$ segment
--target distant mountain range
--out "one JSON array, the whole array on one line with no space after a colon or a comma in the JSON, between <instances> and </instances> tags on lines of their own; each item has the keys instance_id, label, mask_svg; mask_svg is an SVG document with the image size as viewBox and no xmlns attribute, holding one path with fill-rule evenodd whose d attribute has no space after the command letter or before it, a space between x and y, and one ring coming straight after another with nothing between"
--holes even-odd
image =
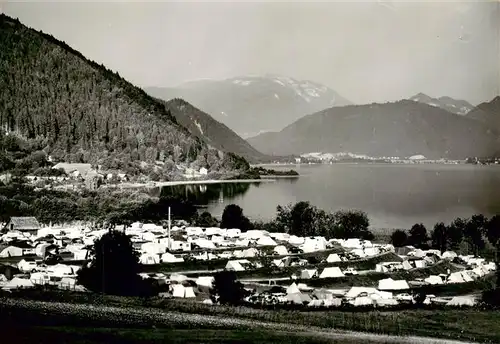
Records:
<instances>
[{"instance_id":1,"label":"distant mountain range","mask_svg":"<svg viewBox=\"0 0 500 344\"><path fill-rule=\"evenodd\" d=\"M241 158L230 154L224 154L218 149L209 147L206 142L177 122L179 115L175 103L168 107L172 112L167 111L163 103L153 98L105 67L87 59L79 52L51 36L26 27L16 20L0 13L0 127L3 131L14 132L33 142L56 160L105 164L111 168L126 169L132 164L138 165L142 162L169 161L178 165L208 167L210 171L227 172L244 167Z\"/></svg>"},{"instance_id":2,"label":"distant mountain range","mask_svg":"<svg viewBox=\"0 0 500 344\"><path fill-rule=\"evenodd\" d=\"M231 152L242 156L252 163L271 161L271 157L265 155L254 148L246 141L239 136L225 125L215 120L211 116L195 107L189 103L181 99L174 99L169 101L164 102L166 109L176 118L177 122L189 130L190 133L203 141L208 145L222 151Z\"/></svg>"},{"instance_id":3,"label":"distant mountain range","mask_svg":"<svg viewBox=\"0 0 500 344\"><path fill-rule=\"evenodd\" d=\"M306 115L334 106L343 106L352 104L333 90L323 85L310 81L302 81L287 77L275 75L268 75L264 76L245 76L232 78L224 80L204 80L189 82L175 88L162 88L155 87L145 88L146 92L155 97L165 100L176 98L182 98L196 106L226 125L244 138L256 135L263 132L280 130L285 126Z\"/></svg>"},{"instance_id":4,"label":"distant mountain range","mask_svg":"<svg viewBox=\"0 0 500 344\"><path fill-rule=\"evenodd\" d=\"M412 100L402 100L394 103L359 105L330 108L302 118L278 132L266 133L247 139L252 146L266 154L284 155L289 154L302 154L312 152L350 152L374 157L389 156L408 157L416 155L423 155L428 158L435 159L441 158L460 159L470 156L486 156L500 147L499 134L500 128L491 126L478 120L446 111L439 107ZM483 108L492 107L498 103L484 104Z\"/></svg>"},{"instance_id":5,"label":"distant mountain range","mask_svg":"<svg viewBox=\"0 0 500 344\"><path fill-rule=\"evenodd\" d=\"M460 115L465 115L475 108L475 107L466 101L462 100L457 100L446 96L438 98L434 98L422 93L420 93L410 98L410 100L417 102L423 103L431 106L438 107L449 112L454 113Z\"/></svg>"}]
</instances>

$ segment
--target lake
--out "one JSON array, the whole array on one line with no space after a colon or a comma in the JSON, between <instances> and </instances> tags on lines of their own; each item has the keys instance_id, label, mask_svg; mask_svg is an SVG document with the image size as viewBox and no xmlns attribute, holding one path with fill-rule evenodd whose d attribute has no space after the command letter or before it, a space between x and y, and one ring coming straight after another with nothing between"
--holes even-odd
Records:
<instances>
[{"instance_id":1,"label":"lake","mask_svg":"<svg viewBox=\"0 0 500 344\"><path fill-rule=\"evenodd\" d=\"M214 216L221 216L225 206L232 203L237 204L243 208L245 215L254 220L268 220L274 218L277 205L284 205L304 200L320 208L332 211L343 209L358 209L366 212L370 219L371 226L375 228L408 228L419 221L431 229L437 221L449 222L457 217L468 217L478 212L488 216L500 213L500 166L421 164L408 165L400 164L333 164L331 165L313 165L287 166L286 169L295 168L302 176L297 179L280 179L274 182L260 183L197 185L170 187L167 192L182 192L205 205Z\"/></svg>"}]
</instances>

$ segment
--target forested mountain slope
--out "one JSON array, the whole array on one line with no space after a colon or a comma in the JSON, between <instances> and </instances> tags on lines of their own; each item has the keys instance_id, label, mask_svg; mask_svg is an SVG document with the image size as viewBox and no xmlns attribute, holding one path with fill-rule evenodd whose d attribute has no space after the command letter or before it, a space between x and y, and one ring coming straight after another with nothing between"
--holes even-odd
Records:
<instances>
[{"instance_id":1,"label":"forested mountain slope","mask_svg":"<svg viewBox=\"0 0 500 344\"><path fill-rule=\"evenodd\" d=\"M51 36L26 27L17 21L1 13L0 18L0 126L6 131L16 132L32 140L38 140L40 144L54 159L75 162L104 163L118 166L126 162L143 161L152 162L159 159L170 159L176 163L185 164L208 165L213 170L233 169L231 156L223 158L222 152L208 148L206 144L177 122L176 118L165 109L164 105L103 66L91 61L64 43Z\"/></svg>"},{"instance_id":2,"label":"forested mountain slope","mask_svg":"<svg viewBox=\"0 0 500 344\"><path fill-rule=\"evenodd\" d=\"M197 108L185 101L179 98L164 102L167 110L175 117L178 122L189 130L191 134L199 138L207 144L222 151L234 153L243 157L252 163L270 161L271 157L266 156L254 148L246 141L240 137L233 131L224 124L219 122L206 113Z\"/></svg>"}]
</instances>

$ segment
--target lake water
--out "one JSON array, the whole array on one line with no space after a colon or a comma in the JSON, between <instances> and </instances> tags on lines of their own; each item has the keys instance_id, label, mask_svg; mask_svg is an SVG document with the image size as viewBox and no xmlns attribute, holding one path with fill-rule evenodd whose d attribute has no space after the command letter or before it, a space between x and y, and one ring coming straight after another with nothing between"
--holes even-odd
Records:
<instances>
[{"instance_id":1,"label":"lake water","mask_svg":"<svg viewBox=\"0 0 500 344\"><path fill-rule=\"evenodd\" d=\"M276 181L256 184L198 185L176 187L177 192L183 192L201 200L198 204L205 204L213 215L220 216L225 206L232 203L240 205L246 215L252 219L270 220L275 216L276 206L304 200L323 209L333 211L341 209L358 209L367 212L373 228L408 228L419 221L431 229L436 222L449 222L457 217L468 217L478 212L488 216L500 213L500 166L420 164L416 165L390 164L334 164L332 165L309 165L293 166L302 176L297 179L281 179Z\"/></svg>"}]
</instances>

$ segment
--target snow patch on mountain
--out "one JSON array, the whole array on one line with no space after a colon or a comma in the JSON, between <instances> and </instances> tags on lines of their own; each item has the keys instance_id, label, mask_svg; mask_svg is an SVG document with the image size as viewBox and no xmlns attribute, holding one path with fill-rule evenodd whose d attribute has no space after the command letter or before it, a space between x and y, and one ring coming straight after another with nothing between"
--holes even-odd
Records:
<instances>
[{"instance_id":1,"label":"snow patch on mountain","mask_svg":"<svg viewBox=\"0 0 500 344\"><path fill-rule=\"evenodd\" d=\"M274 97L279 100L280 99L278 95L278 93L277 95L275 92Z\"/></svg>"},{"instance_id":2,"label":"snow patch on mountain","mask_svg":"<svg viewBox=\"0 0 500 344\"><path fill-rule=\"evenodd\" d=\"M233 80L233 84L235 84L243 86L247 86L251 84L253 82L250 80L241 80L235 79L237 80Z\"/></svg>"}]
</instances>

